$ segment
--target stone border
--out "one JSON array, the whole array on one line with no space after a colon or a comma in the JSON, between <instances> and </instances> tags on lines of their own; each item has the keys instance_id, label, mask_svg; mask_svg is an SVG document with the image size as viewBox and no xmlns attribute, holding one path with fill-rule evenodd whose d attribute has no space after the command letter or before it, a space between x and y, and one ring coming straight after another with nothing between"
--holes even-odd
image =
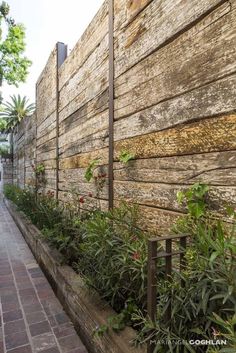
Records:
<instances>
[{"instance_id":1,"label":"stone border","mask_svg":"<svg viewBox=\"0 0 236 353\"><path fill-rule=\"evenodd\" d=\"M50 248L47 243L43 240L40 232L26 217L23 213L18 211L15 205L10 201L5 199L4 201L7 208L23 235L27 243L31 249L35 257L51 284L56 295L74 324L77 331L90 353L146 353L146 346L139 348L132 346L130 342L135 336L135 332L132 328L127 328L119 333L111 332L106 333L103 337L94 337L93 333L96 326L105 325L108 317L115 314L112 308L106 302L102 300L96 292L89 289L85 284L83 279L70 267L66 265L62 265L62 255L55 249Z\"/></svg>"}]
</instances>

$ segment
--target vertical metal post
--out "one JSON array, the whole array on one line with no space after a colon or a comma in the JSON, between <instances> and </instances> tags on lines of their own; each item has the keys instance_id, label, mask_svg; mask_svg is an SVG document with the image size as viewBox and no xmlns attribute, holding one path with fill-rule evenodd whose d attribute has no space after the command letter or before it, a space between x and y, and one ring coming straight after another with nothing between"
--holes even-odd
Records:
<instances>
[{"instance_id":1,"label":"vertical metal post","mask_svg":"<svg viewBox=\"0 0 236 353\"><path fill-rule=\"evenodd\" d=\"M109 0L109 165L108 169L109 185L109 209L113 208L114 199L113 178L114 180L113 173L113 165L114 143L114 138L113 140L114 132L114 36L114 0Z\"/></svg>"},{"instance_id":2,"label":"vertical metal post","mask_svg":"<svg viewBox=\"0 0 236 353\"><path fill-rule=\"evenodd\" d=\"M67 47L68 46L63 43L59 42L57 42L56 47L56 55L57 59L56 70L56 195L55 195L57 200L58 198L58 192L59 186L58 188L59 182L59 69L65 60L67 56Z\"/></svg>"},{"instance_id":3,"label":"vertical metal post","mask_svg":"<svg viewBox=\"0 0 236 353\"><path fill-rule=\"evenodd\" d=\"M180 240L180 250L183 251L180 255L180 272L182 272L185 268L186 265L185 256L187 244L187 236L185 237L181 237ZM184 286L184 283L185 285L183 278L181 281L181 285Z\"/></svg>"},{"instance_id":4,"label":"vertical metal post","mask_svg":"<svg viewBox=\"0 0 236 353\"><path fill-rule=\"evenodd\" d=\"M157 298L156 281L156 272L157 268L156 267L157 245L157 241L153 240L148 240L148 259L147 280L147 310L149 318L153 321L155 321L156 315ZM154 343L149 342L148 345L147 349L147 353L151 353L154 351L155 345Z\"/></svg>"},{"instance_id":5,"label":"vertical metal post","mask_svg":"<svg viewBox=\"0 0 236 353\"><path fill-rule=\"evenodd\" d=\"M166 256L166 280L170 281L172 279L170 278L172 271L172 239L167 239L166 242L166 254L169 255L170 256ZM167 309L166 313L166 317L165 318L167 322L170 322L171 318L171 299L170 297L170 302Z\"/></svg>"}]
</instances>

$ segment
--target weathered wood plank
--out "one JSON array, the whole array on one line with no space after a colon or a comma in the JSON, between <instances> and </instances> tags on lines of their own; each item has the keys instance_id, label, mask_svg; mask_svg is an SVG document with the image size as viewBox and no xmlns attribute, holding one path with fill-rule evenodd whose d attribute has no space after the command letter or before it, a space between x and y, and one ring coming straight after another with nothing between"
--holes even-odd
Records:
<instances>
[{"instance_id":1,"label":"weathered wood plank","mask_svg":"<svg viewBox=\"0 0 236 353\"><path fill-rule=\"evenodd\" d=\"M142 159L134 161L131 161L126 165L117 161L114 165L114 179L120 181L133 181L155 183L192 184L196 182L202 182L215 185L236 186L236 151L224 151L221 152L180 156L158 158Z\"/></svg>"},{"instance_id":2,"label":"weathered wood plank","mask_svg":"<svg viewBox=\"0 0 236 353\"><path fill-rule=\"evenodd\" d=\"M222 4L221 0L203 1L192 0L188 2L179 0L174 1L170 0L163 1L157 0L150 3L132 22L127 18L128 24L121 32L115 33L116 44L115 51L115 56L116 78L124 72L152 52L188 27L205 14L212 10L216 6ZM127 1L122 1L124 4L115 9L118 13L115 13L115 18L120 16L118 10L122 13L126 10L129 14L135 6L138 12L140 7L140 1L132 1L127 3ZM231 4L227 2L228 12ZM117 26L116 21L114 26Z\"/></svg>"},{"instance_id":3,"label":"weathered wood plank","mask_svg":"<svg viewBox=\"0 0 236 353\"><path fill-rule=\"evenodd\" d=\"M56 112L54 111L51 115L46 118L43 122L38 122L37 120L37 133L39 137L42 136L52 130L56 127Z\"/></svg>"},{"instance_id":4,"label":"weathered wood plank","mask_svg":"<svg viewBox=\"0 0 236 353\"><path fill-rule=\"evenodd\" d=\"M42 145L52 140L55 140L56 136L56 129L52 129L51 131L45 134L43 134L43 136L38 134L37 141L37 149Z\"/></svg>"},{"instance_id":5,"label":"weathered wood plank","mask_svg":"<svg viewBox=\"0 0 236 353\"><path fill-rule=\"evenodd\" d=\"M179 124L185 123L220 114L224 114L235 110L235 97L236 75L233 75L193 90L182 95L160 103L154 106L141 111L125 118L115 121L114 126L114 141L165 129L173 127Z\"/></svg>"},{"instance_id":6,"label":"weathered wood plank","mask_svg":"<svg viewBox=\"0 0 236 353\"><path fill-rule=\"evenodd\" d=\"M109 201L100 199L101 200L96 200L93 198L88 198L86 203L82 204L80 204L80 208L81 210L85 209L87 210L91 208L99 208L104 211L107 211L108 209L108 202ZM59 190L58 196L60 201L66 205L74 204L74 195L73 195L69 192L61 191Z\"/></svg>"},{"instance_id":7,"label":"weathered wood plank","mask_svg":"<svg viewBox=\"0 0 236 353\"><path fill-rule=\"evenodd\" d=\"M59 190L62 191L66 191L72 193L74 191L81 195L82 196L84 196L90 200L89 193L91 193L94 199L96 196L96 188L94 184L95 183L90 182L92 183L73 182L66 180L68 181L60 182L59 183ZM100 194L100 199L108 199L108 189L107 182L104 186L104 187Z\"/></svg>"},{"instance_id":8,"label":"weathered wood plank","mask_svg":"<svg viewBox=\"0 0 236 353\"><path fill-rule=\"evenodd\" d=\"M143 205L152 206L175 211L185 211L184 207L179 205L177 201L177 192L186 189L187 187L183 185L172 184L168 184L148 183L117 181L117 179L114 183L114 194L116 199L123 199ZM211 186L209 193L212 201L217 209L221 209L224 203L229 203L235 206L236 204L236 187L215 186Z\"/></svg>"},{"instance_id":9,"label":"weathered wood plank","mask_svg":"<svg viewBox=\"0 0 236 353\"><path fill-rule=\"evenodd\" d=\"M128 151L136 156L134 158L144 158L159 157L179 155L200 153L209 152L229 150L236 150L236 115L229 115L227 116L219 117L201 120L200 122L195 122L182 126L166 130L135 137L115 142L115 158L117 161L122 150Z\"/></svg>"},{"instance_id":10,"label":"weathered wood plank","mask_svg":"<svg viewBox=\"0 0 236 353\"><path fill-rule=\"evenodd\" d=\"M144 109L175 96L179 95L216 80L235 72L236 68L236 53L234 49L236 45L236 37L235 33L236 25L236 11L232 11L216 21L214 16L211 14L202 21L206 22L204 29L200 28L202 23L197 24L195 27L184 33L175 40L140 62L127 72L119 77L115 82L115 118L118 119Z\"/></svg>"},{"instance_id":11,"label":"weathered wood plank","mask_svg":"<svg viewBox=\"0 0 236 353\"><path fill-rule=\"evenodd\" d=\"M48 160L55 159L56 157L55 149L52 150L48 152L41 152L37 150L37 162L44 162Z\"/></svg>"},{"instance_id":12,"label":"weathered wood plank","mask_svg":"<svg viewBox=\"0 0 236 353\"><path fill-rule=\"evenodd\" d=\"M60 111L73 100L78 96L84 97L84 101L89 100L94 96L98 94L96 92L103 91L108 84L108 65L109 67L108 59L108 35L106 35L83 64L78 70L72 77L68 79L67 83L63 86L60 92L59 107ZM79 104L82 105L83 101ZM90 85L92 81L93 85Z\"/></svg>"},{"instance_id":13,"label":"weathered wood plank","mask_svg":"<svg viewBox=\"0 0 236 353\"><path fill-rule=\"evenodd\" d=\"M115 0L114 3L114 28L115 32L123 30L130 22L132 22L135 17L153 0L135 0L137 1L129 0Z\"/></svg>"},{"instance_id":14,"label":"weathered wood plank","mask_svg":"<svg viewBox=\"0 0 236 353\"><path fill-rule=\"evenodd\" d=\"M56 49L55 47L50 56L46 66L44 69L42 78L37 84L37 94L36 98L37 108L37 125L48 117L55 111L56 107Z\"/></svg>"},{"instance_id":15,"label":"weathered wood plank","mask_svg":"<svg viewBox=\"0 0 236 353\"><path fill-rule=\"evenodd\" d=\"M108 61L103 64L101 68L102 70L97 73L94 77L92 76L90 80L86 80L82 83L84 87L82 91L78 95L77 92L78 86L74 87L72 91L76 97L70 101L68 100L68 104L62 112L60 119L60 121L65 118L69 115L73 114L78 109L83 107L93 99L97 100L102 93L107 90L108 84ZM68 115L66 117L65 113L66 111Z\"/></svg>"},{"instance_id":16,"label":"weathered wood plank","mask_svg":"<svg viewBox=\"0 0 236 353\"><path fill-rule=\"evenodd\" d=\"M60 157L60 158L64 158L75 155L79 153L86 153L95 150L101 149L109 146L109 136L107 128L106 130L99 131L99 132L88 136L81 139L79 135L74 141L70 141L70 143L64 146L63 146L59 149Z\"/></svg>"},{"instance_id":17,"label":"weathered wood plank","mask_svg":"<svg viewBox=\"0 0 236 353\"><path fill-rule=\"evenodd\" d=\"M55 154L56 144L56 138L54 138L47 141L48 142L38 145L37 143L37 154L45 153L47 152L54 151L54 155Z\"/></svg>"},{"instance_id":18,"label":"weathered wood plank","mask_svg":"<svg viewBox=\"0 0 236 353\"><path fill-rule=\"evenodd\" d=\"M108 163L108 148L104 148L104 149L95 150L87 153L80 154L62 159L60 159L59 164L59 168L62 169L86 168L93 159L97 159L100 158L98 166L99 165L109 164Z\"/></svg>"},{"instance_id":19,"label":"weathered wood plank","mask_svg":"<svg viewBox=\"0 0 236 353\"><path fill-rule=\"evenodd\" d=\"M86 115L81 118L79 118L77 122L77 126L72 129L71 128L59 137L59 147L73 143L87 136L90 136L99 132L103 131L108 128L108 110L106 110L106 111L89 119Z\"/></svg>"},{"instance_id":20,"label":"weathered wood plank","mask_svg":"<svg viewBox=\"0 0 236 353\"><path fill-rule=\"evenodd\" d=\"M81 120L93 118L96 115L101 114L108 109L108 88L106 90L100 93L90 101L87 102L83 105L78 108L80 104L77 100L78 97L74 100L59 113L60 133L61 134L70 130L78 126Z\"/></svg>"},{"instance_id":21,"label":"weathered wood plank","mask_svg":"<svg viewBox=\"0 0 236 353\"><path fill-rule=\"evenodd\" d=\"M85 178L84 177L86 170L86 168L79 168L75 169L69 169L59 170L59 179L62 183L67 181L70 180L75 183L80 182L86 182Z\"/></svg>"}]
</instances>

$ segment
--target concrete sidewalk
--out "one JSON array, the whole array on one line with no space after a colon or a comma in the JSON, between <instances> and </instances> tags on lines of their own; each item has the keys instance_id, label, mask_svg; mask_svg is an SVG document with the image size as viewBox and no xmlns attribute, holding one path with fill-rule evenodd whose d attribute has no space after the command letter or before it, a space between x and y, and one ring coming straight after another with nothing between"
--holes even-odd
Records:
<instances>
[{"instance_id":1,"label":"concrete sidewalk","mask_svg":"<svg viewBox=\"0 0 236 353\"><path fill-rule=\"evenodd\" d=\"M19 230L12 219L3 203L0 201L0 312L0 353L4 352L19 353L87 353L87 351L73 327L73 326L51 288Z\"/></svg>"}]
</instances>

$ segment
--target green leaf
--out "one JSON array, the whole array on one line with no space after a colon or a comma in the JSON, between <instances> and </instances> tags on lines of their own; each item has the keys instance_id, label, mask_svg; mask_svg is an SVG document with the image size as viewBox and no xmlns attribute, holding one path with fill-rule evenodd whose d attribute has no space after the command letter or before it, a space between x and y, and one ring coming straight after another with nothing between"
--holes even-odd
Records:
<instances>
[{"instance_id":1,"label":"green leaf","mask_svg":"<svg viewBox=\"0 0 236 353\"><path fill-rule=\"evenodd\" d=\"M122 151L121 152L119 157L119 161L124 163L125 164L126 164L131 160L135 158L135 155L130 153L130 152L124 150Z\"/></svg>"}]
</instances>

